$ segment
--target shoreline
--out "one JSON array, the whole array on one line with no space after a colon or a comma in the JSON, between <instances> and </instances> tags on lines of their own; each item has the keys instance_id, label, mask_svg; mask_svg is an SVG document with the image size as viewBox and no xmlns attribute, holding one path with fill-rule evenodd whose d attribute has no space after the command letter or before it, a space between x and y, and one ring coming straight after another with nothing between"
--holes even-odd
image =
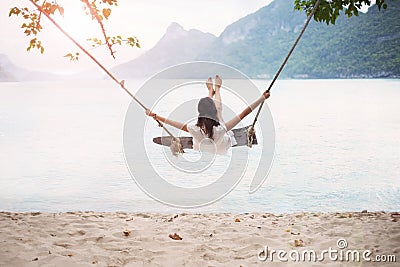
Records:
<instances>
[{"instance_id":1,"label":"shoreline","mask_svg":"<svg viewBox=\"0 0 400 267\"><path fill-rule=\"evenodd\" d=\"M400 212L342 212L320 213L302 212L282 214L260 213L148 213L75 211L54 213L30 212L0 212L0 266L151 266L250 266L263 264L283 266L275 254L274 262L260 260L264 254L260 254L267 246L269 250L267 254L271 256L272 250L299 251L314 250L318 253L329 248L338 249L338 239L344 239L347 245L346 249L363 251L370 250L372 258L378 255L394 256L396 261L400 262ZM347 263L325 259L320 262L299 262L297 266L334 265L343 266L360 264L360 262ZM367 262L368 266L382 266L381 262ZM383 266L396 266L396 262L388 262ZM288 265L295 264L289 261Z\"/></svg>"}]
</instances>

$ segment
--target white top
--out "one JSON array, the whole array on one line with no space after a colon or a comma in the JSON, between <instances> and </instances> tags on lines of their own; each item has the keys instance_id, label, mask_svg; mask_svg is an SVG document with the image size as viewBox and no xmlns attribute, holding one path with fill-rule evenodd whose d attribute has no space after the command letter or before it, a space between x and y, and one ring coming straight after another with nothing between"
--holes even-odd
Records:
<instances>
[{"instance_id":1,"label":"white top","mask_svg":"<svg viewBox=\"0 0 400 267\"><path fill-rule=\"evenodd\" d=\"M209 138L200 127L196 126L196 122L187 125L187 129L193 138L193 149L197 151L208 152L223 155L221 154L226 154L229 148L237 144L232 131L227 131L224 123L221 121L219 126L213 126L213 139Z\"/></svg>"}]
</instances>

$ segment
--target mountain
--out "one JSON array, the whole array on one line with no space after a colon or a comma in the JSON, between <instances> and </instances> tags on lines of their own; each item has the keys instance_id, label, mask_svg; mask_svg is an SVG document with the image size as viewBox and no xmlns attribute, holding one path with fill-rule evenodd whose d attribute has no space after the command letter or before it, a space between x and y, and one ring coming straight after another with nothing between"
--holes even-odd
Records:
<instances>
[{"instance_id":1,"label":"mountain","mask_svg":"<svg viewBox=\"0 0 400 267\"><path fill-rule=\"evenodd\" d=\"M156 73L169 66L181 63L195 60L199 54L200 51L204 51L210 44L216 40L216 36L209 33L204 33L198 30L185 30L182 26L177 23L172 23L167 29L164 35L153 48L137 58L112 69L118 76L126 78L133 77L139 77L148 76Z\"/></svg>"},{"instance_id":2,"label":"mountain","mask_svg":"<svg viewBox=\"0 0 400 267\"><path fill-rule=\"evenodd\" d=\"M271 78L278 69L302 28L306 18L304 12L294 10L293 0L276 0L267 6L229 25L218 38L195 30L185 31L180 25L173 23L155 47L140 57L113 69L123 77L149 76L168 66L194 60L220 62L237 68L252 78ZM367 13L362 13L357 17L347 18L343 11L337 20L335 25L329 25L312 21L285 67L280 77L293 78L357 78L400 77L400 0L387 0L388 9L379 11L376 5L369 8Z\"/></svg>"},{"instance_id":3,"label":"mountain","mask_svg":"<svg viewBox=\"0 0 400 267\"><path fill-rule=\"evenodd\" d=\"M13 70L15 70L16 66L12 64L8 57L6 55L2 54L0 54L0 82L10 82L17 81L16 77L12 74Z\"/></svg>"},{"instance_id":4,"label":"mountain","mask_svg":"<svg viewBox=\"0 0 400 267\"><path fill-rule=\"evenodd\" d=\"M371 7L366 14L360 13L359 17L348 18L343 12L334 26L312 21L284 70L281 76L292 77L332 78L371 77L400 77L400 1L387 1L388 6L387 10L378 10L377 6ZM293 10L293 0L276 0L269 5L251 14L228 26L218 39L206 50L201 53L197 59L218 61L235 67L252 77L272 77L279 67L299 33L306 19L305 14L301 12Z\"/></svg>"},{"instance_id":5,"label":"mountain","mask_svg":"<svg viewBox=\"0 0 400 267\"><path fill-rule=\"evenodd\" d=\"M237 68L251 77L269 77L278 68L284 57L283 56L286 51L289 51L290 47L301 28L306 18L303 13L294 10L293 0L276 0L260 10L241 19L228 26L214 43L208 49L203 51L197 59L221 62Z\"/></svg>"},{"instance_id":6,"label":"mountain","mask_svg":"<svg viewBox=\"0 0 400 267\"><path fill-rule=\"evenodd\" d=\"M45 72L30 71L13 64L7 56L3 54L0 54L0 82L9 82L26 81L30 81L57 80L62 78L63 76Z\"/></svg>"}]
</instances>

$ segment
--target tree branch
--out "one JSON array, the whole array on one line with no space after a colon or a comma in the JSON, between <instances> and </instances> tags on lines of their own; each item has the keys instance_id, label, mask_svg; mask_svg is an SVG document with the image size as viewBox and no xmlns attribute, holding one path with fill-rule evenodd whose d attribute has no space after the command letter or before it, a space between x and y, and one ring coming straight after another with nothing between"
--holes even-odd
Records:
<instances>
[{"instance_id":1,"label":"tree branch","mask_svg":"<svg viewBox=\"0 0 400 267\"><path fill-rule=\"evenodd\" d=\"M97 8L93 7L92 4L90 4L88 0L80 0L84 3L85 3L90 12L90 13L92 16L92 18L96 19L99 24L104 38L107 46L110 52L112 57L115 59L114 51L112 49L112 45L109 41L109 39L106 34L104 24L103 26L102 18L99 16Z\"/></svg>"}]
</instances>

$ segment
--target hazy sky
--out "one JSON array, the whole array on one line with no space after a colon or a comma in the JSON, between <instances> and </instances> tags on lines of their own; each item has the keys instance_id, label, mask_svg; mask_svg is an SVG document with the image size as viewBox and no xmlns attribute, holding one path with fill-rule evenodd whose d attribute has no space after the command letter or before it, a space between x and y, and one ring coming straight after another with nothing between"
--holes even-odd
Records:
<instances>
[{"instance_id":1,"label":"hazy sky","mask_svg":"<svg viewBox=\"0 0 400 267\"><path fill-rule=\"evenodd\" d=\"M218 36L226 26L242 17L255 11L271 2L273 0L204 0L200 1L176 0L119 0L119 6L113 9L110 21L105 22L109 35L137 36L143 48L116 47L117 53L117 59L113 60L106 49L102 48L91 50L95 55L109 67L123 63L136 57L153 46L161 37L171 22L177 22L187 29L195 28ZM66 53L79 51L51 25L43 21L44 30L39 37L43 42L46 49L45 55L41 55L36 50L28 53L26 49L29 40L20 28L23 19L15 17L8 18L9 9L15 6L23 6L32 7L28 0L1 0L0 11L0 23L1 27L0 44L0 53L8 55L14 63L25 68L62 73L74 72L89 68L97 68L84 56L76 63L71 63L63 57ZM80 0L61 0L57 2L65 7L65 17L55 17L71 34L89 47L85 39L91 37L101 37L98 26L92 22L89 17L84 15L82 11Z\"/></svg>"}]
</instances>

